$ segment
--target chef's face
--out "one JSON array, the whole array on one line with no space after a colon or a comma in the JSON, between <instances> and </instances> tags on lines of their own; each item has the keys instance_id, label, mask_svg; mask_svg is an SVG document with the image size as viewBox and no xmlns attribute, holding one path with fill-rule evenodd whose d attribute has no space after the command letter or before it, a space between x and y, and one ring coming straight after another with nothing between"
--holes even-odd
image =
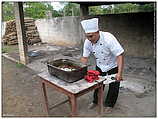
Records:
<instances>
[{"instance_id":1,"label":"chef's face","mask_svg":"<svg viewBox=\"0 0 158 119\"><path fill-rule=\"evenodd\" d=\"M99 38L99 30L98 32L86 33L86 35L87 39L93 43L97 43L96 42Z\"/></svg>"}]
</instances>

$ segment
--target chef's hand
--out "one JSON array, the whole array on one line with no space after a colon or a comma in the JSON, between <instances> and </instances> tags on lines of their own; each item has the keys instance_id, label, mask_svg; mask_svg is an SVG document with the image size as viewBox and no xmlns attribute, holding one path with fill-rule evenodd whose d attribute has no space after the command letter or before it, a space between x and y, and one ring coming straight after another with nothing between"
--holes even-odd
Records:
<instances>
[{"instance_id":1,"label":"chef's hand","mask_svg":"<svg viewBox=\"0 0 158 119\"><path fill-rule=\"evenodd\" d=\"M87 64L88 62L88 58L87 57L83 57L80 59L83 64Z\"/></svg>"},{"instance_id":2,"label":"chef's hand","mask_svg":"<svg viewBox=\"0 0 158 119\"><path fill-rule=\"evenodd\" d=\"M123 79L121 74L117 73L115 78L116 78L117 81L122 81Z\"/></svg>"}]
</instances>

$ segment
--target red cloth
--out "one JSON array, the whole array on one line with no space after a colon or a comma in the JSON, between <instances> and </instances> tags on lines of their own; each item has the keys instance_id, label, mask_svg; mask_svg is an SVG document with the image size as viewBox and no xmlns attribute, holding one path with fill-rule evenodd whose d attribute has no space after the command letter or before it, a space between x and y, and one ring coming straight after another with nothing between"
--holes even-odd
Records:
<instances>
[{"instance_id":1,"label":"red cloth","mask_svg":"<svg viewBox=\"0 0 158 119\"><path fill-rule=\"evenodd\" d=\"M85 80L91 83L92 82L99 79L99 77L98 77L100 73L99 71L93 70L89 70L88 69L87 74L84 78Z\"/></svg>"}]
</instances>

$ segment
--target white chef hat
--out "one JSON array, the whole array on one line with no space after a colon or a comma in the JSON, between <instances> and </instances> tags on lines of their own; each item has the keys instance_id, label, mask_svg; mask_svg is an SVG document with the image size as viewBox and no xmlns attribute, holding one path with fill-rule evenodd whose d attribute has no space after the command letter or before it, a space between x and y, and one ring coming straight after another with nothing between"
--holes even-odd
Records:
<instances>
[{"instance_id":1,"label":"white chef hat","mask_svg":"<svg viewBox=\"0 0 158 119\"><path fill-rule=\"evenodd\" d=\"M98 18L94 18L90 19L81 21L81 24L85 32L86 33L97 32L99 30L98 27Z\"/></svg>"}]
</instances>

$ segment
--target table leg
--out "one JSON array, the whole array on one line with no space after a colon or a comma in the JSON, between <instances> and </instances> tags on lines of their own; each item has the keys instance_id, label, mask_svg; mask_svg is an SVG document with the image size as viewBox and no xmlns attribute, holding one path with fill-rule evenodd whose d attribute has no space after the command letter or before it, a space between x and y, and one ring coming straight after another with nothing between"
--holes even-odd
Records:
<instances>
[{"instance_id":1,"label":"table leg","mask_svg":"<svg viewBox=\"0 0 158 119\"><path fill-rule=\"evenodd\" d=\"M68 96L68 101L71 108L72 108L71 105L71 99L68 95L67 98Z\"/></svg>"},{"instance_id":2,"label":"table leg","mask_svg":"<svg viewBox=\"0 0 158 119\"><path fill-rule=\"evenodd\" d=\"M49 116L49 109L48 104L48 100L47 96L45 83L42 82L42 86L44 98L45 101L46 109Z\"/></svg>"},{"instance_id":3,"label":"table leg","mask_svg":"<svg viewBox=\"0 0 158 119\"><path fill-rule=\"evenodd\" d=\"M75 95L71 95L70 97L71 105L71 116L73 116L73 117L77 115L77 100Z\"/></svg>"},{"instance_id":4,"label":"table leg","mask_svg":"<svg viewBox=\"0 0 158 119\"><path fill-rule=\"evenodd\" d=\"M102 114L103 110L103 85L102 83L100 88L98 88L98 113L101 114Z\"/></svg>"}]
</instances>

